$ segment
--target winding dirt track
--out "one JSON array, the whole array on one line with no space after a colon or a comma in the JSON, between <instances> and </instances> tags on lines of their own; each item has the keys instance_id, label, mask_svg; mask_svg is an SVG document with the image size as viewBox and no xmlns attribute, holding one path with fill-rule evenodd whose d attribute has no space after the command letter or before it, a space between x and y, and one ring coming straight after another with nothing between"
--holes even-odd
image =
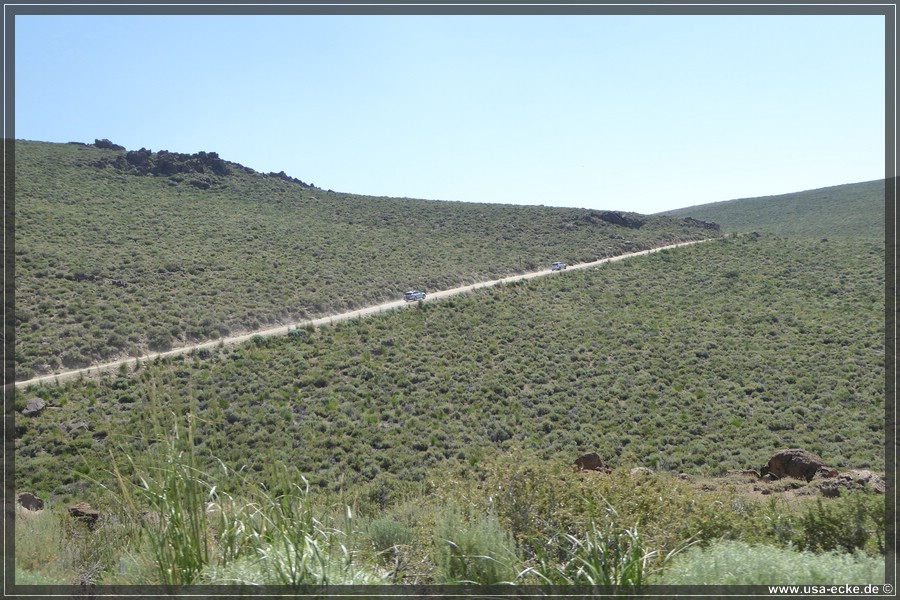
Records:
<instances>
[{"instance_id":1,"label":"winding dirt track","mask_svg":"<svg viewBox=\"0 0 900 600\"><path fill-rule=\"evenodd\" d=\"M405 307L409 304L402 299L349 312L332 315L312 320L302 321L227 338L213 340L163 352L147 354L137 358L133 357L80 369L42 376L15 383L16 389L43 383L63 382L81 376L96 374L116 369L125 364L145 363L159 357L176 356L196 350L243 343L257 336L267 337L287 334L292 330L309 326L315 327ZM512 276L496 280L487 281L437 292L428 293L425 303L481 288L544 276L565 271L553 271L548 269L525 274ZM647 254L703 242L711 240L700 240L680 243L569 266L567 271L584 269Z\"/></svg>"}]
</instances>

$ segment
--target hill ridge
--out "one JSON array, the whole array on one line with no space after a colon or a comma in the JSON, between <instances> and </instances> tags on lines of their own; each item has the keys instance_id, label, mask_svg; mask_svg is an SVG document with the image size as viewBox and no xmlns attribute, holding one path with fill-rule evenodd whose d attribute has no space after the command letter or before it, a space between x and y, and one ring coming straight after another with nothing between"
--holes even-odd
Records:
<instances>
[{"instance_id":1,"label":"hill ridge","mask_svg":"<svg viewBox=\"0 0 900 600\"><path fill-rule=\"evenodd\" d=\"M713 221L720 224L724 232L743 232L756 231L807 238L854 237L862 235L871 238L884 236L886 216L886 180L880 179L811 189L792 193L728 200L661 212L659 215L682 217L688 216Z\"/></svg>"}]
</instances>

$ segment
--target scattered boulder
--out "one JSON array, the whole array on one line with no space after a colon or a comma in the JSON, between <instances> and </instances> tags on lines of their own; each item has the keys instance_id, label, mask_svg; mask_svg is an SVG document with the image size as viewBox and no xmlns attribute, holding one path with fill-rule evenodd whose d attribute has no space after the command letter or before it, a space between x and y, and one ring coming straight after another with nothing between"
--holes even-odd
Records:
<instances>
[{"instance_id":1,"label":"scattered boulder","mask_svg":"<svg viewBox=\"0 0 900 600\"><path fill-rule=\"evenodd\" d=\"M636 467L631 469L630 474L633 477L648 476L653 474L653 470L649 468L645 467Z\"/></svg>"},{"instance_id":2,"label":"scattered boulder","mask_svg":"<svg viewBox=\"0 0 900 600\"><path fill-rule=\"evenodd\" d=\"M578 457L575 461L576 470L581 471L595 471L608 473L612 470L605 464L597 453L590 453Z\"/></svg>"},{"instance_id":3,"label":"scattered boulder","mask_svg":"<svg viewBox=\"0 0 900 600\"><path fill-rule=\"evenodd\" d=\"M824 478L834 477L838 474L835 469L826 466L823 460L819 457L801 449L789 449L776 452L766 465L760 471L760 477L774 476L779 479L786 477L805 479L808 483L817 475Z\"/></svg>"},{"instance_id":4,"label":"scattered boulder","mask_svg":"<svg viewBox=\"0 0 900 600\"><path fill-rule=\"evenodd\" d=\"M44 507L44 501L31 493L21 493L18 497L19 504L24 508L33 511L42 510Z\"/></svg>"},{"instance_id":5,"label":"scattered boulder","mask_svg":"<svg viewBox=\"0 0 900 600\"><path fill-rule=\"evenodd\" d=\"M840 473L835 477L824 480L819 485L820 490L825 497L833 498L840 496L842 490L848 491L859 490L867 490L881 494L885 494L885 483L882 477L868 470L852 470Z\"/></svg>"},{"instance_id":6,"label":"scattered boulder","mask_svg":"<svg viewBox=\"0 0 900 600\"><path fill-rule=\"evenodd\" d=\"M38 397L35 397L27 400L26 405L22 412L23 416L36 416L42 412L46 407L47 405L45 401Z\"/></svg>"},{"instance_id":7,"label":"scattered boulder","mask_svg":"<svg viewBox=\"0 0 900 600\"><path fill-rule=\"evenodd\" d=\"M99 518L99 512L91 507L89 504L82 502L73 506L68 509L69 514L75 518L86 523L91 527L95 525Z\"/></svg>"}]
</instances>

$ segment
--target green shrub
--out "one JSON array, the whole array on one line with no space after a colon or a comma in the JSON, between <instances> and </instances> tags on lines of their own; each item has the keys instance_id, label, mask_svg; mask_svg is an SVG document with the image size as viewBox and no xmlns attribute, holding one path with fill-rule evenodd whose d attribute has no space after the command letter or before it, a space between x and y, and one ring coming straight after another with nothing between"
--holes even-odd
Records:
<instances>
[{"instance_id":1,"label":"green shrub","mask_svg":"<svg viewBox=\"0 0 900 600\"><path fill-rule=\"evenodd\" d=\"M389 560L396 555L397 547L412 545L416 540L416 531L410 527L390 519L376 519L368 524L366 532L375 550L383 560Z\"/></svg>"},{"instance_id":2,"label":"green shrub","mask_svg":"<svg viewBox=\"0 0 900 600\"><path fill-rule=\"evenodd\" d=\"M437 568L437 581L443 583L472 583L486 585L514 582L517 576L516 565L518 561L510 534L501 527L495 516L489 515L466 519L462 513L451 505L439 515L436 522L434 548L432 558Z\"/></svg>"},{"instance_id":3,"label":"green shrub","mask_svg":"<svg viewBox=\"0 0 900 600\"><path fill-rule=\"evenodd\" d=\"M870 557L858 552L854 554L816 554L734 541L723 541L712 544L707 548L693 548L674 558L669 567L652 583L667 585L751 585L796 584L822 585L837 584L875 584L884 582L884 563L882 559Z\"/></svg>"},{"instance_id":4,"label":"green shrub","mask_svg":"<svg viewBox=\"0 0 900 600\"><path fill-rule=\"evenodd\" d=\"M800 530L798 545L803 549L814 551L835 551L852 552L856 550L862 550L874 555L882 555L885 550L884 538L885 526L885 501L883 496L859 492L829 500L820 498L802 514L799 520Z\"/></svg>"},{"instance_id":5,"label":"green shrub","mask_svg":"<svg viewBox=\"0 0 900 600\"><path fill-rule=\"evenodd\" d=\"M724 537L741 538L756 531L759 508L756 502L744 502L732 490L702 490L665 472L632 476L629 468L616 468L610 474L576 473L568 466L550 461L541 461L526 451L509 455L493 457L486 462L478 492L468 492L471 497L490 499L484 507L495 511L502 524L512 532L520 550L527 557L533 555L551 538L569 536L581 537L591 517L588 509L590 504L615 507L620 530L637 526L645 544L657 551L652 561L656 563L689 541L706 542ZM455 497L451 487L459 487L459 482L448 482L447 497Z\"/></svg>"}]
</instances>

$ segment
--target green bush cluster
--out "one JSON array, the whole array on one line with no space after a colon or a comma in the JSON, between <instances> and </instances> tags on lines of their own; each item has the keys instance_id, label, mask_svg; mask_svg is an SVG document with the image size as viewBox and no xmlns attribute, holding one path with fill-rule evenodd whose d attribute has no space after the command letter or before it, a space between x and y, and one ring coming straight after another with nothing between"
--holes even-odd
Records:
<instances>
[{"instance_id":1,"label":"green bush cluster","mask_svg":"<svg viewBox=\"0 0 900 600\"><path fill-rule=\"evenodd\" d=\"M875 495L851 494L827 501L820 498L799 518L800 534L797 541L798 548L813 551L837 551L848 553L859 551L867 551L873 554L885 554L885 503L883 497Z\"/></svg>"},{"instance_id":2,"label":"green bush cluster","mask_svg":"<svg viewBox=\"0 0 900 600\"><path fill-rule=\"evenodd\" d=\"M377 554L385 561L389 561L395 557L401 547L412 545L416 539L416 533L413 528L392 519L380 518L369 522L366 532Z\"/></svg>"},{"instance_id":3,"label":"green bush cluster","mask_svg":"<svg viewBox=\"0 0 900 600\"><path fill-rule=\"evenodd\" d=\"M653 582L662 585L754 585L797 584L818 585L877 584L885 582L885 567L883 557L874 558L861 554L843 554L835 553L817 554L790 549L774 548L770 546L753 545L738 541L722 541L705 548L693 548L674 559L670 567Z\"/></svg>"},{"instance_id":4,"label":"green bush cluster","mask_svg":"<svg viewBox=\"0 0 900 600\"><path fill-rule=\"evenodd\" d=\"M440 583L475 583L487 585L514 583L517 578L516 566L518 561L511 536L499 523L494 514L467 515L457 507L451 505L444 508L435 526L434 550L432 557L437 569L436 579Z\"/></svg>"}]
</instances>

